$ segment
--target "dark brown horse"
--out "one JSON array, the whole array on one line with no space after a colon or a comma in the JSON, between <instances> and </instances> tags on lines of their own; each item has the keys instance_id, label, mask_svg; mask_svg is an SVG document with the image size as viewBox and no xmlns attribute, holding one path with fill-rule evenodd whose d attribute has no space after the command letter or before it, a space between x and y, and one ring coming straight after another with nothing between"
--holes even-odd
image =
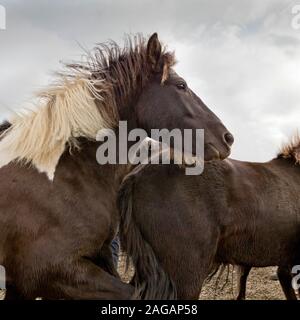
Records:
<instances>
[{"instance_id":1,"label":"dark brown horse","mask_svg":"<svg viewBox=\"0 0 300 320\"><path fill-rule=\"evenodd\" d=\"M155 298L161 294L155 289L165 290L156 283L157 276L161 271L160 265L173 280L177 289L178 299L198 299L203 282L214 269L221 264L229 264L258 267L275 266L287 268L300 263L300 169L298 163L300 159L300 139L296 140L290 144L274 159L266 163L252 163L233 160L215 161L206 164L203 174L199 176L186 176L183 169L173 165L149 165L136 167L125 179L119 194L119 204L121 212L121 239L123 247L132 259L136 270L134 285L147 284L144 294L147 298Z\"/></svg>"},{"instance_id":2,"label":"dark brown horse","mask_svg":"<svg viewBox=\"0 0 300 320\"><path fill-rule=\"evenodd\" d=\"M110 244L116 232L119 219L116 203L117 192L122 179L129 171L129 165L99 165L96 160L96 152L99 145L95 140L98 129L109 128L117 131L118 120L127 120L129 129L142 128L149 132L153 128L205 129L205 140L206 160L229 156L232 137L220 121L187 86L184 80L173 71L174 56L161 48L157 35L153 33L147 44L141 36L128 42L123 50L114 43L99 45L84 64L72 64L67 67L68 75L59 76L59 83L46 89L40 96L40 106L35 110L15 117L8 128L2 133L0 145L0 264L5 267L9 281L6 299L43 297L50 299L128 299L133 296L134 288L120 281L112 264Z\"/></svg>"}]
</instances>

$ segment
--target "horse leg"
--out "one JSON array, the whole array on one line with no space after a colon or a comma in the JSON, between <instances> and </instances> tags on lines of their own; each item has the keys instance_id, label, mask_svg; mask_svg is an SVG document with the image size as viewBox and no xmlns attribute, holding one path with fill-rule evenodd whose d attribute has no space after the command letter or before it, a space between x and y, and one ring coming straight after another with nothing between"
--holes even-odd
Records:
<instances>
[{"instance_id":1,"label":"horse leg","mask_svg":"<svg viewBox=\"0 0 300 320\"><path fill-rule=\"evenodd\" d=\"M61 278L55 281L52 289L59 293L59 298L64 299L83 300L87 299L91 300L114 299L132 299L134 294L134 289L131 285L124 283L119 279L111 275L95 264L91 261L83 258L77 263L71 265L66 270L64 265L64 271L69 270L70 274L66 275L63 271Z\"/></svg>"},{"instance_id":2,"label":"horse leg","mask_svg":"<svg viewBox=\"0 0 300 320\"><path fill-rule=\"evenodd\" d=\"M246 290L247 278L250 272L251 268L252 267L244 266L238 266L239 270L238 289L238 295L236 299L237 300L245 300L246 296Z\"/></svg>"},{"instance_id":3,"label":"horse leg","mask_svg":"<svg viewBox=\"0 0 300 320\"><path fill-rule=\"evenodd\" d=\"M182 260L177 258L174 262L172 268L167 268L173 272L169 275L176 285L177 291L177 295L178 299L189 300L196 300L201 299L201 295L202 287L205 281L211 273L214 265L214 261L216 249L216 239L206 239L199 246L199 242L195 242L194 247L192 247L191 251L186 251L184 255L182 250L180 252L182 256Z\"/></svg>"},{"instance_id":4,"label":"horse leg","mask_svg":"<svg viewBox=\"0 0 300 320\"><path fill-rule=\"evenodd\" d=\"M219 232L210 223L210 221L205 221L205 215L202 220L203 224L197 230L197 237L190 236L189 241L177 241L176 246L172 246L177 249L173 250L174 257L170 262L170 266L166 270L173 270L169 273L176 286L178 299L189 300L201 299L202 286L211 273L215 265L216 254L219 240Z\"/></svg>"},{"instance_id":5,"label":"horse leg","mask_svg":"<svg viewBox=\"0 0 300 320\"><path fill-rule=\"evenodd\" d=\"M10 283L8 284L6 284L6 288L4 300L25 300L26 298L17 288L14 284Z\"/></svg>"},{"instance_id":6,"label":"horse leg","mask_svg":"<svg viewBox=\"0 0 300 320\"><path fill-rule=\"evenodd\" d=\"M297 300L297 298L294 290L292 286L292 277L290 268L285 266L279 266L277 270L277 275L283 291L287 300Z\"/></svg>"},{"instance_id":7,"label":"horse leg","mask_svg":"<svg viewBox=\"0 0 300 320\"><path fill-rule=\"evenodd\" d=\"M98 256L95 260L95 264L110 274L118 278L119 278L119 275L116 269L117 267L116 260L115 262L116 257L114 255L115 252L112 252L114 248L113 248L111 243L110 242L108 243L104 243Z\"/></svg>"}]
</instances>

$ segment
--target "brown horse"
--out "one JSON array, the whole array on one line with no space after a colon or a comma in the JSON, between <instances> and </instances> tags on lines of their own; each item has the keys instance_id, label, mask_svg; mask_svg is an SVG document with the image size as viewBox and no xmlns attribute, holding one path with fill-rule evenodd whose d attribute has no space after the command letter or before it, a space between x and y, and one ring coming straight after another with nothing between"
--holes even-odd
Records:
<instances>
[{"instance_id":1,"label":"brown horse","mask_svg":"<svg viewBox=\"0 0 300 320\"><path fill-rule=\"evenodd\" d=\"M174 282L179 299L198 299L204 281L213 269L221 264L229 264L259 267L273 266L290 267L300 263L300 169L298 163L300 159L300 140L296 139L285 147L278 157L266 163L252 163L227 159L223 161L212 161L206 164L203 174L199 176L186 176L183 169L174 165L148 165L136 167L125 179L119 192L119 205L121 212L121 224L120 229L122 246L132 259L136 272L133 282L136 286L146 283L144 295L148 298L155 298L161 294L155 289L166 290L156 283L157 276L161 271L161 266Z\"/></svg>"},{"instance_id":2,"label":"brown horse","mask_svg":"<svg viewBox=\"0 0 300 320\"><path fill-rule=\"evenodd\" d=\"M162 49L156 33L146 42L141 36L129 41L123 49L114 43L99 45L83 64L74 63L67 66L68 74L59 76L58 83L46 89L40 96L40 106L35 110L16 116L2 134L0 144L0 264L4 266L9 280L6 299L29 299L37 297L52 299L128 299L133 296L134 288L120 281L112 263L110 244L116 232L119 219L116 203L117 192L122 179L129 171L129 165L99 165L96 160L96 153L99 143L95 141L98 129L107 128L118 130L118 120L128 121L128 129L142 128L149 132L153 128L205 129L205 140L206 160L228 157L233 139L221 122L187 86L184 80L173 71L174 55Z\"/></svg>"}]
</instances>

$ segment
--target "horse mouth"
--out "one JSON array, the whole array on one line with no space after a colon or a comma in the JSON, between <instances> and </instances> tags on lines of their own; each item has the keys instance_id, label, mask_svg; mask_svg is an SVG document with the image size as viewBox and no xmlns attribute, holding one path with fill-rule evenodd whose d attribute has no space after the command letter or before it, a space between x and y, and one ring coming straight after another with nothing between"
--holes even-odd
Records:
<instances>
[{"instance_id":1,"label":"horse mouth","mask_svg":"<svg viewBox=\"0 0 300 320\"><path fill-rule=\"evenodd\" d=\"M208 143L205 147L204 153L204 157L205 161L216 160L222 160L226 158L230 155L230 148L226 148L226 150L223 150L221 151L215 147L212 143Z\"/></svg>"}]
</instances>

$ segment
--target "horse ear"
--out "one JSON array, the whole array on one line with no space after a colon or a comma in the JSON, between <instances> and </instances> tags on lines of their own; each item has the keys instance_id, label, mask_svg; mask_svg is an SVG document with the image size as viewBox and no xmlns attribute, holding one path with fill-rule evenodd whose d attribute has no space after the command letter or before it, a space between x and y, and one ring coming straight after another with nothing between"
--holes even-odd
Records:
<instances>
[{"instance_id":1,"label":"horse ear","mask_svg":"<svg viewBox=\"0 0 300 320\"><path fill-rule=\"evenodd\" d=\"M157 33L154 33L149 39L147 46L147 56L149 64L154 72L156 70L159 65L159 64L161 57L162 50L160 42L158 39L158 37Z\"/></svg>"}]
</instances>

